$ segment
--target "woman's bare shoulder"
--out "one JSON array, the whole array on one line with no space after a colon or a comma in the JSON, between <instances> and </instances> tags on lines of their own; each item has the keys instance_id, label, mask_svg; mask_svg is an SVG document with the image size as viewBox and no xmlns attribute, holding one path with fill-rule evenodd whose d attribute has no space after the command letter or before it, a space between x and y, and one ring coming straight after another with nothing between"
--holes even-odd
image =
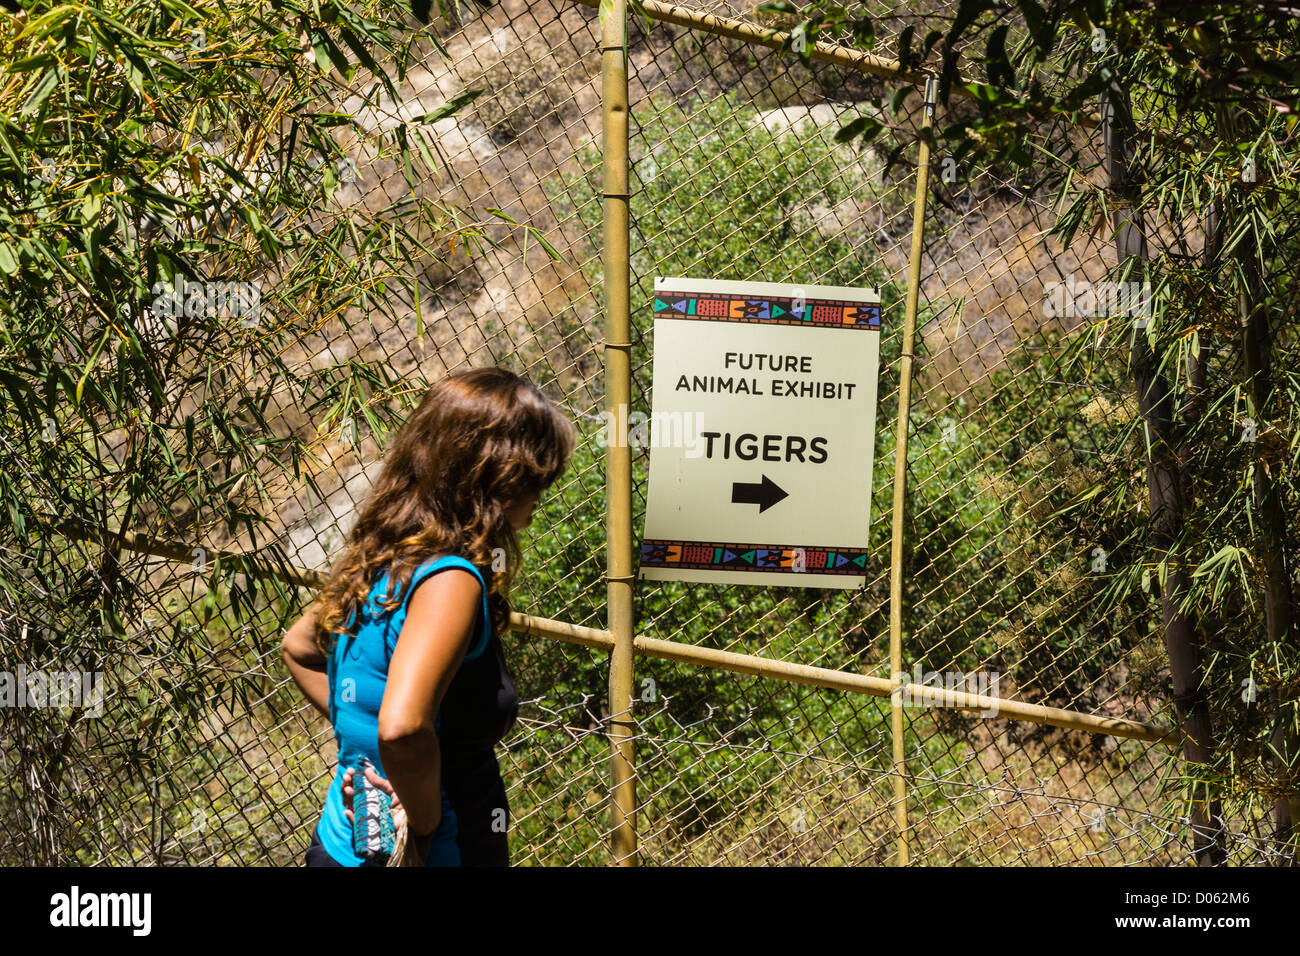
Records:
<instances>
[{"instance_id":1,"label":"woman's bare shoulder","mask_svg":"<svg viewBox=\"0 0 1300 956\"><path fill-rule=\"evenodd\" d=\"M417 606L427 606L443 601L467 602L476 601L480 597L482 589L478 575L464 566L452 565L438 570L425 576L417 582L409 600L408 613L416 610Z\"/></svg>"}]
</instances>

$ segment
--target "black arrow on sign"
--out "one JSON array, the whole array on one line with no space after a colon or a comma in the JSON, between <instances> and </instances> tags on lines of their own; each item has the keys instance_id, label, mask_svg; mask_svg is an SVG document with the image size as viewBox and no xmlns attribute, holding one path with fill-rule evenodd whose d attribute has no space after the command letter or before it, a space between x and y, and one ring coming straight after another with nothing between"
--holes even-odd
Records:
<instances>
[{"instance_id":1,"label":"black arrow on sign","mask_svg":"<svg viewBox=\"0 0 1300 956\"><path fill-rule=\"evenodd\" d=\"M732 503L759 504L759 514L788 497L788 493L764 475L760 483L753 483L733 482L731 499Z\"/></svg>"}]
</instances>

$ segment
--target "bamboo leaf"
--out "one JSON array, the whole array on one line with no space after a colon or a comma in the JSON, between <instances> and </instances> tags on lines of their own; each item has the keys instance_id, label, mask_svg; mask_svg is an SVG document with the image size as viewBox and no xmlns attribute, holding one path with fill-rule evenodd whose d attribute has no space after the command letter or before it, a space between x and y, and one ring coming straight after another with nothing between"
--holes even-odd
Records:
<instances>
[{"instance_id":1,"label":"bamboo leaf","mask_svg":"<svg viewBox=\"0 0 1300 956\"><path fill-rule=\"evenodd\" d=\"M433 123L444 118L455 114L481 96L485 89L474 89L463 92L436 109L424 115L417 120L421 123Z\"/></svg>"},{"instance_id":2,"label":"bamboo leaf","mask_svg":"<svg viewBox=\"0 0 1300 956\"><path fill-rule=\"evenodd\" d=\"M59 82L61 72L60 68L56 67L46 71L24 103L20 111L20 115L29 116L39 111Z\"/></svg>"}]
</instances>

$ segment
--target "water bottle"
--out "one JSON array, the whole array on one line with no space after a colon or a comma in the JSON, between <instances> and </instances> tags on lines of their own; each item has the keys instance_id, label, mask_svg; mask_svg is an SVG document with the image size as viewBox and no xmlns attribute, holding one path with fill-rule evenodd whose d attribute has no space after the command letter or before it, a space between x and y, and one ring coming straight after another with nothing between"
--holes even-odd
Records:
<instances>
[{"instance_id":1,"label":"water bottle","mask_svg":"<svg viewBox=\"0 0 1300 956\"><path fill-rule=\"evenodd\" d=\"M354 791L353 802L353 850L355 854L374 866L386 866L394 850L395 837L389 795L367 779L365 769L374 767L366 756L360 755L348 763L353 767L352 786Z\"/></svg>"}]
</instances>

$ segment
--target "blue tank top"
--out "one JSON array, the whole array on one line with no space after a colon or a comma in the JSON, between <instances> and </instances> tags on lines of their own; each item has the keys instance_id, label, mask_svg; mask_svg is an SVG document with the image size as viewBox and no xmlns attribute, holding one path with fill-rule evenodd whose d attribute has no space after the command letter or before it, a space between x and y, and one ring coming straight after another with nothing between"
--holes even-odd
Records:
<instances>
[{"instance_id":1,"label":"blue tank top","mask_svg":"<svg viewBox=\"0 0 1300 956\"><path fill-rule=\"evenodd\" d=\"M454 567L472 571L483 590L479 615L479 631L464 659L469 662L485 654L492 631L486 586L480 572L466 558L450 555L426 561L414 572L400 603L388 611L378 605L380 598L392 600L390 574L382 573L372 588L354 634L338 634L327 663L330 714L340 761L327 796L318 831L322 847L343 866L371 866L353 851L351 827L345 814L342 786L343 775L349 763L362 755L369 757L379 775L386 777L378 751L378 716L386 684L389 663L405 620L409 600L417 585L438 571ZM429 866L458 866L461 862L457 839L457 819L444 784L442 788L442 814L425 863ZM442 707L435 720L435 730L441 730Z\"/></svg>"}]
</instances>

